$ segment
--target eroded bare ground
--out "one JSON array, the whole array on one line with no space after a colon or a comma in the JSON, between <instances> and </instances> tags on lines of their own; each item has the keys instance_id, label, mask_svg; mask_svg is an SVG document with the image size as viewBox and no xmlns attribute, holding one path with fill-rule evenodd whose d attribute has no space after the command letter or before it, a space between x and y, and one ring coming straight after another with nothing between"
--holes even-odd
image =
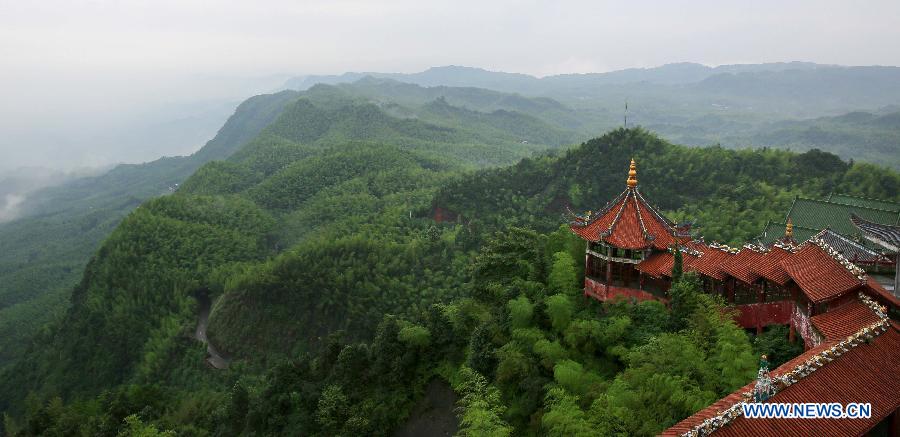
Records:
<instances>
[{"instance_id":1,"label":"eroded bare ground","mask_svg":"<svg viewBox=\"0 0 900 437\"><path fill-rule=\"evenodd\" d=\"M413 408L407 422L394 432L394 437L439 437L455 435L458 429L458 420L455 413L457 395L446 381L436 378L429 383L423 396Z\"/></svg>"}]
</instances>

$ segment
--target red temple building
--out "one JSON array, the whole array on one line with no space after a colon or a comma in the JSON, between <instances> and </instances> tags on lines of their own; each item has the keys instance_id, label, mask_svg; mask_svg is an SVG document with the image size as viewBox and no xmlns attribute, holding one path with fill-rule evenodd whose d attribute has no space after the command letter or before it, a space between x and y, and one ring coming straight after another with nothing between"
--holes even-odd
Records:
<instances>
[{"instance_id":1,"label":"red temple building","mask_svg":"<svg viewBox=\"0 0 900 437\"><path fill-rule=\"evenodd\" d=\"M657 252L665 252L678 241L686 242L691 238L688 229L678 227L650 205L637 188L636 163L632 160L625 190L599 212L576 218L571 227L574 232L587 241L585 263L585 295L601 300L607 300L621 296L635 298L639 300L664 299L668 283L660 278L648 278L636 267Z\"/></svg>"},{"instance_id":2,"label":"red temple building","mask_svg":"<svg viewBox=\"0 0 900 437\"><path fill-rule=\"evenodd\" d=\"M900 326L887 315L900 309L900 300L842 254L859 244L824 228L799 245L794 239L793 226L789 217L782 237L767 245L746 244L738 250L692 237L688 226L679 226L656 210L639 191L636 164L632 159L625 190L598 212L574 217L569 228L586 242L584 296L602 301L618 299L667 301L676 251L681 252L683 272L696 272L706 292L720 295L737 310L736 322L742 327L759 331L771 324L790 325L791 341L799 335L807 351L773 371L775 398L788 402L872 402L875 411L871 420L799 419L742 419L735 407L749 396L753 383L679 423L663 434L695 436L720 432L725 435L861 435L879 426L900 436Z\"/></svg>"},{"instance_id":3,"label":"red temple building","mask_svg":"<svg viewBox=\"0 0 900 437\"><path fill-rule=\"evenodd\" d=\"M865 271L846 259L833 245L852 242L826 229L799 245L793 238L793 226L788 220L783 237L768 246L746 244L739 250L691 237L689 227L676 224L653 207L639 190L636 163L632 159L624 191L598 212L575 217L570 224L571 230L586 241L584 295L602 301L620 298L667 301L675 250L681 251L684 272L696 271L706 292L721 295L738 310L737 322L740 326L761 331L766 326L774 324L790 325L792 336L799 335L808 348L820 344L822 336L810 322L810 318L838 308L862 292L892 309L900 308L900 299L888 292L876 281L869 279Z\"/></svg>"}]
</instances>

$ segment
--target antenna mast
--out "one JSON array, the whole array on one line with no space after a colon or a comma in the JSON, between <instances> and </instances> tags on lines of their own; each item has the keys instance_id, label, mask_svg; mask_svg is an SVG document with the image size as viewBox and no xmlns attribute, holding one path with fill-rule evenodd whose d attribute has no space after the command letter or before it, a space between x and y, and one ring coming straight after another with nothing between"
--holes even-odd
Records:
<instances>
[{"instance_id":1,"label":"antenna mast","mask_svg":"<svg viewBox=\"0 0 900 437\"><path fill-rule=\"evenodd\" d=\"M627 129L627 119L628 107L627 100L625 101L624 120L624 128Z\"/></svg>"}]
</instances>

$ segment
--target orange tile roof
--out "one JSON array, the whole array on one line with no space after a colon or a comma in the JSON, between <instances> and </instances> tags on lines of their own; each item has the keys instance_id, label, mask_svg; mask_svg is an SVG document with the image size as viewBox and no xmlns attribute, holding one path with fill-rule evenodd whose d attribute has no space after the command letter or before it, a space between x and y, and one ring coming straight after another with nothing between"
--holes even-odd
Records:
<instances>
[{"instance_id":1,"label":"orange tile roof","mask_svg":"<svg viewBox=\"0 0 900 437\"><path fill-rule=\"evenodd\" d=\"M750 266L750 271L754 276L766 279L780 285L786 284L791 278L780 263L794 253L781 247L775 246L768 252L757 260L757 262Z\"/></svg>"},{"instance_id":2,"label":"orange tile roof","mask_svg":"<svg viewBox=\"0 0 900 437\"><path fill-rule=\"evenodd\" d=\"M727 252L712 248L698 241L687 241L682 246L683 271L694 271L718 279L722 279L721 272L718 265L731 254ZM674 254L668 250L663 252L656 252L634 267L638 270L653 277L671 277L671 272L674 265Z\"/></svg>"},{"instance_id":3,"label":"orange tile roof","mask_svg":"<svg viewBox=\"0 0 900 437\"><path fill-rule=\"evenodd\" d=\"M667 277L671 276L671 272L674 264L674 255L666 250L665 252L658 252L654 253L636 265L635 268L645 274L655 277Z\"/></svg>"},{"instance_id":4,"label":"orange tile roof","mask_svg":"<svg viewBox=\"0 0 900 437\"><path fill-rule=\"evenodd\" d=\"M628 188L601 211L585 219L578 219L570 225L570 229L583 239L590 241L604 241L617 247L625 249L641 249L651 247L658 249L664 249L674 243L676 230L674 223L667 219L647 202L637 188Z\"/></svg>"},{"instance_id":5,"label":"orange tile roof","mask_svg":"<svg viewBox=\"0 0 900 437\"><path fill-rule=\"evenodd\" d=\"M858 300L853 300L847 304L822 314L811 317L810 320L815 327L824 337L826 341L836 341L841 340L865 327L877 322L880 318L867 306Z\"/></svg>"},{"instance_id":6,"label":"orange tile roof","mask_svg":"<svg viewBox=\"0 0 900 437\"><path fill-rule=\"evenodd\" d=\"M705 249L697 249L702 251L703 255L696 261L692 264L692 268L702 274L721 281L725 278L726 274L723 269L723 265L729 262L734 255L728 251L713 247L705 246Z\"/></svg>"},{"instance_id":7,"label":"orange tile roof","mask_svg":"<svg viewBox=\"0 0 900 437\"><path fill-rule=\"evenodd\" d=\"M856 275L826 252L823 248L815 244L808 243L803 245L799 251L792 256L782 260L781 265L794 282L798 285L810 300L817 303L833 299L855 288L865 284L865 280L860 280Z\"/></svg>"},{"instance_id":8,"label":"orange tile roof","mask_svg":"<svg viewBox=\"0 0 900 437\"><path fill-rule=\"evenodd\" d=\"M869 342L862 343L774 395L769 402L803 403L808 402L837 402L843 404L855 402L872 404L872 417L868 419L749 419L741 416L715 431L715 436L752 436L769 435L790 436L835 435L860 435L868 431L900 407L900 327L894 322L886 331ZM676 436L683 435L728 408L742 401L742 393L753 390L755 381L747 385L662 432L662 436ZM798 356L771 372L772 376L779 376L789 372L801 364L836 345L838 341L824 343Z\"/></svg>"},{"instance_id":9,"label":"orange tile roof","mask_svg":"<svg viewBox=\"0 0 900 437\"><path fill-rule=\"evenodd\" d=\"M751 266L760 263L767 252L760 251L750 247L746 246L735 254L726 262L721 267L724 272L733 277L747 283L752 283L760 277L751 270Z\"/></svg>"}]
</instances>

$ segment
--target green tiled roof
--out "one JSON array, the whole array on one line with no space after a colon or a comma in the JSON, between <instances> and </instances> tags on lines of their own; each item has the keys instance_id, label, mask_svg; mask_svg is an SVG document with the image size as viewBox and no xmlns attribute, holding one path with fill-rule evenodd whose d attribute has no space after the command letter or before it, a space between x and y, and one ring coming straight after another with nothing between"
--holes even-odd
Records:
<instances>
[{"instance_id":1,"label":"green tiled roof","mask_svg":"<svg viewBox=\"0 0 900 437\"><path fill-rule=\"evenodd\" d=\"M867 220L881 224L896 225L900 220L900 212L850 205L823 200L816 200L797 197L791 207L786 218L790 218L795 226L811 229L821 230L827 228L856 240L861 233L850 221L851 214L855 214Z\"/></svg>"},{"instance_id":2,"label":"green tiled roof","mask_svg":"<svg viewBox=\"0 0 900 437\"><path fill-rule=\"evenodd\" d=\"M762 234L756 238L764 245L768 245L782 238L785 232L786 224L769 221L766 225ZM801 243L807 240L821 230L801 227L794 224L793 233L794 240Z\"/></svg>"},{"instance_id":3,"label":"green tiled roof","mask_svg":"<svg viewBox=\"0 0 900 437\"><path fill-rule=\"evenodd\" d=\"M874 199L844 194L831 193L827 200L831 202L855 206L896 212L900 212L900 203L884 200Z\"/></svg>"}]
</instances>

